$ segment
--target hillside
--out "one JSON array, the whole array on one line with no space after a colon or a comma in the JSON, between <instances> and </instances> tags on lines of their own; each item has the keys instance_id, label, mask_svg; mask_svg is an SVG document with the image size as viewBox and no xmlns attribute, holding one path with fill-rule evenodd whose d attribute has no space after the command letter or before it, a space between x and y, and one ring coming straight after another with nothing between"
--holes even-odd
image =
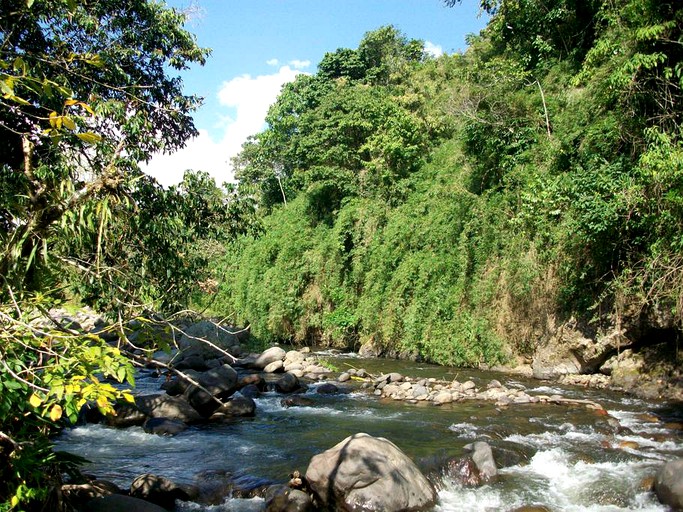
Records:
<instances>
[{"instance_id":1,"label":"hillside","mask_svg":"<svg viewBox=\"0 0 683 512\"><path fill-rule=\"evenodd\" d=\"M656 353L628 363L637 366L663 360L675 363L681 324L683 151L681 139L681 32L683 13L675 2L580 2L531 0L485 4L492 20L481 34L471 36L466 53L429 58L420 43L387 26L367 34L357 49L342 48L325 56L314 76L302 76L286 86L268 114L268 129L250 139L237 159L240 198L254 200L259 234L238 238L219 265L220 290L212 308L252 328L252 334L263 341L340 346L455 365L478 366L534 360L533 370L538 377L597 372L608 360L612 366L624 349L657 345Z\"/></svg>"}]
</instances>

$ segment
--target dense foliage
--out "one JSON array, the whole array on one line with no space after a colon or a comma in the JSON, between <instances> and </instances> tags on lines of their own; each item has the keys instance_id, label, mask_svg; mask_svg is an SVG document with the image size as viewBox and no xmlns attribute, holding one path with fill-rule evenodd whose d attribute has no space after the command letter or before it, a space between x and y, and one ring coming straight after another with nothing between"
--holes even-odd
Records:
<instances>
[{"instance_id":1,"label":"dense foliage","mask_svg":"<svg viewBox=\"0 0 683 512\"><path fill-rule=\"evenodd\" d=\"M491 21L481 34L471 36L466 53L431 58L391 26L367 34L356 50L343 48L325 55L314 76L301 76L285 87L268 114L268 129L249 140L237 160L240 195L255 198L264 221L261 236L242 238L225 254L217 309L251 325L253 334L265 340L356 345L368 343L387 353L413 355L444 363L472 365L494 363L513 355L530 355L554 324L572 315L598 321L605 315L658 313L670 326L680 328L682 287L683 180L681 127L683 74L682 51L683 10L678 2L641 0L575 2L571 0L500 0L481 2Z\"/></svg>"},{"instance_id":2,"label":"dense foliage","mask_svg":"<svg viewBox=\"0 0 683 512\"><path fill-rule=\"evenodd\" d=\"M190 172L181 185L165 190L139 170L138 164L159 150L174 151L196 133L191 116L200 99L183 94L181 80L169 74L204 61L209 51L198 47L193 36L182 28L184 15L159 3L143 0L4 0L0 1L0 380L0 510L60 510L64 506L58 485L64 473L75 468L73 460L52 452L48 437L62 424L75 422L82 407L89 402L107 413L116 399L132 400L132 394L117 383L133 385L134 370L125 336L115 346L51 317L50 309L72 296L111 314L121 332L128 319L146 309L168 313L186 305L192 291L213 286L205 267L211 255L223 249L218 243L244 231L242 218L250 212L249 202L234 200L232 191L219 189L205 173Z\"/></svg>"}]
</instances>

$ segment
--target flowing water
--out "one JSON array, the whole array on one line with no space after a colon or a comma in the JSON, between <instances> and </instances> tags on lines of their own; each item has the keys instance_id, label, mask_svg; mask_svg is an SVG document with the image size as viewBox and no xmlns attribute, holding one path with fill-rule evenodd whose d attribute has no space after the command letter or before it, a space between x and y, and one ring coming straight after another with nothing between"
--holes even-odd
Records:
<instances>
[{"instance_id":1,"label":"flowing water","mask_svg":"<svg viewBox=\"0 0 683 512\"><path fill-rule=\"evenodd\" d=\"M356 359L340 356L327 358L341 370L348 366L362 367L375 374L394 370L408 376L464 381L470 378L483 387L494 377L506 386L524 389L530 394L559 394L569 398L587 398L601 403L628 430L616 436L606 424L605 417L583 407L531 404L498 409L490 402L465 401L438 407L428 403L412 404L382 400L364 390L348 385L348 393L333 396L316 394L314 384L306 394L315 401L314 407L281 407L281 395L267 393L257 400L256 417L227 424L192 427L172 438L143 433L142 428L114 429L99 425L89 425L66 431L57 439L57 448L80 455L92 461L83 469L127 488L136 476L149 472L183 483L194 483L201 472L204 478L227 473L239 486L254 487L264 483L285 483L295 468L305 472L310 457L329 448L348 436L360 432L391 439L426 472L434 474L443 458L462 455L464 444L483 439L492 445L501 473L496 483L477 488L465 488L448 479L440 479L438 511L509 511L521 506L542 505L553 511L666 511L642 484L666 460L683 456L683 410L680 405L644 401L612 392L557 386L500 374L447 368L402 361ZM181 504L181 511L255 511L263 509L263 499L227 499L218 505ZM158 391L159 381L144 373L138 379L139 392Z\"/></svg>"}]
</instances>

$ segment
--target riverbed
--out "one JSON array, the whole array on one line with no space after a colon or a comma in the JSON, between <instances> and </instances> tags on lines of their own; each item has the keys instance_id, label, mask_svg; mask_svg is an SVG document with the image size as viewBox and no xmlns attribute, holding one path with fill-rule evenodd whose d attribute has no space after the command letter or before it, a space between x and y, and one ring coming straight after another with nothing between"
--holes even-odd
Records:
<instances>
[{"instance_id":1,"label":"riverbed","mask_svg":"<svg viewBox=\"0 0 683 512\"><path fill-rule=\"evenodd\" d=\"M530 395L558 395L598 402L625 428L617 433L607 424L606 417L587 407L536 403L498 407L492 402L465 401L438 406L425 402L409 403L379 398L356 382L340 384L345 393L333 395L316 394L317 384L312 384L305 395L314 401L311 407L282 407L280 394L266 393L257 399L257 416L220 425L194 426L172 438L147 434L139 427L116 429L93 424L65 431L56 441L56 448L80 455L91 461L82 469L127 488L138 475L151 472L181 483L196 484L197 479L225 475L242 487L253 487L269 483L286 483L293 470L305 471L311 457L329 448L348 436L360 432L390 439L439 484L439 502L434 511L507 511L523 506L542 505L553 511L666 511L644 482L667 460L683 456L683 410L679 404L643 400L615 392L555 385L499 373L457 369L404 361L361 359L353 355L326 355L327 362L340 370L362 367L371 373L398 372L411 377L470 380L485 388L490 379L497 379L506 387L523 389ZM483 439L493 447L501 475L495 484L469 489L438 475L439 462L447 457L460 456L466 443ZM261 498L239 499L228 497L219 505L180 504L179 511L259 511L265 506ZM150 372L142 372L137 379L139 393L159 392L159 379Z\"/></svg>"}]
</instances>

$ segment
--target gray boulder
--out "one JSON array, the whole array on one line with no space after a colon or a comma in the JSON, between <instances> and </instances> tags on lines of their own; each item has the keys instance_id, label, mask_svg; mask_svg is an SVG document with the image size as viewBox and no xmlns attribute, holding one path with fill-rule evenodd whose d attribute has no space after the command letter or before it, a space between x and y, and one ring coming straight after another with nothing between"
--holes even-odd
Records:
<instances>
[{"instance_id":1,"label":"gray boulder","mask_svg":"<svg viewBox=\"0 0 683 512\"><path fill-rule=\"evenodd\" d=\"M236 417L250 417L255 415L256 405L255 401L252 398L242 395L239 391L232 396L232 398L217 409L210 418L211 421L220 421Z\"/></svg>"},{"instance_id":2,"label":"gray boulder","mask_svg":"<svg viewBox=\"0 0 683 512\"><path fill-rule=\"evenodd\" d=\"M265 369L268 365L277 361L284 361L286 356L286 352L282 348L278 347L271 347L263 352L257 357L253 363L253 366L259 369Z\"/></svg>"},{"instance_id":3,"label":"gray boulder","mask_svg":"<svg viewBox=\"0 0 683 512\"><path fill-rule=\"evenodd\" d=\"M479 472L479 474L483 483L490 482L497 478L498 473L491 448L489 444L481 441L476 442L465 445L464 449L471 452L470 455Z\"/></svg>"},{"instance_id":4,"label":"gray boulder","mask_svg":"<svg viewBox=\"0 0 683 512\"><path fill-rule=\"evenodd\" d=\"M245 333L237 333L238 330L233 327L220 326L212 321L207 320L203 320L187 328L178 343L179 347L183 354L183 358L195 355L205 359L209 359L223 356L225 352L231 353L236 352L235 348L246 335Z\"/></svg>"},{"instance_id":5,"label":"gray boulder","mask_svg":"<svg viewBox=\"0 0 683 512\"><path fill-rule=\"evenodd\" d=\"M666 463L657 473L654 486L658 499L663 503L675 510L683 510L683 459L677 459Z\"/></svg>"},{"instance_id":6,"label":"gray boulder","mask_svg":"<svg viewBox=\"0 0 683 512\"><path fill-rule=\"evenodd\" d=\"M297 377L291 373L285 373L274 385L275 390L280 393L291 393L299 389L300 385L299 381Z\"/></svg>"},{"instance_id":7,"label":"gray boulder","mask_svg":"<svg viewBox=\"0 0 683 512\"><path fill-rule=\"evenodd\" d=\"M173 377L161 384L160 389L165 390L168 395L175 396L182 395L191 384L189 380L178 375L174 375ZM184 376L188 377L195 381L199 379L200 372L189 369L181 372Z\"/></svg>"},{"instance_id":8,"label":"gray boulder","mask_svg":"<svg viewBox=\"0 0 683 512\"><path fill-rule=\"evenodd\" d=\"M203 418L184 398L171 396L164 394L158 395L143 395L135 398L135 404L140 411L150 417L159 418L166 418L183 422L189 424L200 422Z\"/></svg>"},{"instance_id":9,"label":"gray boulder","mask_svg":"<svg viewBox=\"0 0 683 512\"><path fill-rule=\"evenodd\" d=\"M424 510L434 505L436 498L436 490L410 459L391 442L383 438L376 438L360 432L347 438L332 448L312 458L306 473L306 479L323 506L336 510L369 511L380 511L387 512Z\"/></svg>"},{"instance_id":10,"label":"gray boulder","mask_svg":"<svg viewBox=\"0 0 683 512\"><path fill-rule=\"evenodd\" d=\"M237 389L238 377L237 372L226 364L199 374L197 381L206 391L196 386L192 385L188 387L184 394L191 406L203 416L206 417L210 416L221 404L213 398L222 399L228 398Z\"/></svg>"}]
</instances>

